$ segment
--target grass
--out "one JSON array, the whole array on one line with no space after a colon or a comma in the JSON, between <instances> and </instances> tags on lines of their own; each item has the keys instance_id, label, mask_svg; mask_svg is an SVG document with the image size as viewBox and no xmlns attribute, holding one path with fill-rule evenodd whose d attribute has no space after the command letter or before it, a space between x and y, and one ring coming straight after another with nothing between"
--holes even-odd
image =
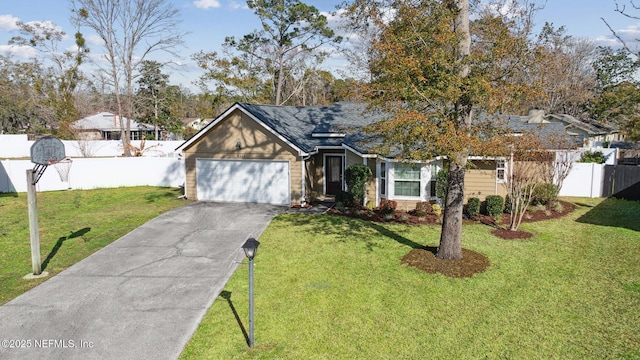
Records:
<instances>
[{"instance_id":1,"label":"grass","mask_svg":"<svg viewBox=\"0 0 640 360\"><path fill-rule=\"evenodd\" d=\"M550 359L640 359L640 214L640 203L611 199L579 199L577 210L562 219L521 225L522 230L535 234L530 240L508 241L491 236L489 227L473 224L464 228L463 247L488 255L492 264L486 272L467 279L455 279L429 274L401 265L399 259L414 247L438 244L440 227L379 224L325 215L279 215L261 236L256 265L256 347L248 350L243 330L247 325L247 268L242 265L229 281L220 297L215 301L182 354L181 359L473 359L477 358Z\"/></svg>"},{"instance_id":2,"label":"grass","mask_svg":"<svg viewBox=\"0 0 640 360\"><path fill-rule=\"evenodd\" d=\"M181 189L148 187L127 187L127 188L49 192L37 193L37 200L42 268L53 276L151 219L168 210L186 204L176 199L181 193ZM17 296L48 279L26 280L22 277L32 271L29 226L26 193L0 194L0 284L0 304L4 304Z\"/></svg>"}]
</instances>

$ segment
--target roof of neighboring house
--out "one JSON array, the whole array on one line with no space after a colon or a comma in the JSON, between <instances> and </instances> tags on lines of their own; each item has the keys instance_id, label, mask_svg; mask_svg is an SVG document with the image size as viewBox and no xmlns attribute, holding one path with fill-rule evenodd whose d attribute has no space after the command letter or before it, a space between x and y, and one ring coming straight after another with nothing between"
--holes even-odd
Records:
<instances>
[{"instance_id":1,"label":"roof of neighboring house","mask_svg":"<svg viewBox=\"0 0 640 360\"><path fill-rule=\"evenodd\" d=\"M88 130L115 131L120 131L119 119L115 114L108 112L102 112L97 114L86 117L77 121L72 124L73 128ZM152 130L155 128L151 125L141 124L134 120L131 120L130 127L131 130ZM125 121L128 119L124 117L121 120Z\"/></svg>"},{"instance_id":2,"label":"roof of neighboring house","mask_svg":"<svg viewBox=\"0 0 640 360\"><path fill-rule=\"evenodd\" d=\"M200 118L192 117L188 118L181 118L180 120L184 125L188 125L192 123L200 120Z\"/></svg>"}]
</instances>

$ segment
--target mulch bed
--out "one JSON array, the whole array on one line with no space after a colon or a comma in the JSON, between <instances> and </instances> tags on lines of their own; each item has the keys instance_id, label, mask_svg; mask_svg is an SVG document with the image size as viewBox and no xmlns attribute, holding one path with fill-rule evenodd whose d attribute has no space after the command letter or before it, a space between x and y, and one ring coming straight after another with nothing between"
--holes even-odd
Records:
<instances>
[{"instance_id":1,"label":"mulch bed","mask_svg":"<svg viewBox=\"0 0 640 360\"><path fill-rule=\"evenodd\" d=\"M457 260L443 260L436 257L437 247L424 247L422 248L414 249L401 258L402 263L419 269L429 273L439 273L452 278L466 278L485 271L490 265L489 259L484 255L462 248L463 259ZM428 214L424 216L416 216L411 212L396 211L393 215L384 216L378 212L365 209L348 209L343 212L336 209L329 209L331 214L379 222L410 224L412 225L441 224L441 218L433 214ZM485 215L478 215L471 219L465 219L463 223L481 223L494 228L491 234L506 240L518 240L531 238L533 234L522 231L512 231L508 229L510 218L510 214L502 214L499 222ZM577 205L563 201L558 201L561 205L560 211L551 206L545 210L541 209L527 212L523 218L521 223L549 220L563 217L574 210Z\"/></svg>"},{"instance_id":2,"label":"mulch bed","mask_svg":"<svg viewBox=\"0 0 640 360\"><path fill-rule=\"evenodd\" d=\"M437 248L433 247L425 247L414 249L401 258L402 263L432 274L439 273L452 278L466 278L471 277L476 274L484 272L490 265L489 259L485 255L463 248L462 253L463 258L458 260L443 260L436 257Z\"/></svg>"}]
</instances>

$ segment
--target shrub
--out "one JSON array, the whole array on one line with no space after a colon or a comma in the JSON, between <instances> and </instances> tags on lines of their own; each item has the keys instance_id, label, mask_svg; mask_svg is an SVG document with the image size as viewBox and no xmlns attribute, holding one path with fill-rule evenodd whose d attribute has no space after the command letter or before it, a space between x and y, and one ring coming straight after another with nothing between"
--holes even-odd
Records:
<instances>
[{"instance_id":1,"label":"shrub","mask_svg":"<svg viewBox=\"0 0 640 360\"><path fill-rule=\"evenodd\" d=\"M375 202L374 202L370 200L366 202L366 208L369 210L374 210L375 208Z\"/></svg>"},{"instance_id":2,"label":"shrub","mask_svg":"<svg viewBox=\"0 0 640 360\"><path fill-rule=\"evenodd\" d=\"M420 209L416 209L411 212L412 214L413 215L419 217L425 217L427 214L428 213Z\"/></svg>"},{"instance_id":3,"label":"shrub","mask_svg":"<svg viewBox=\"0 0 640 360\"><path fill-rule=\"evenodd\" d=\"M372 177L372 173L370 168L363 164L353 164L346 168L345 173L345 180L349 193L351 193L354 199L357 204L362 205L365 195L365 189L367 181Z\"/></svg>"},{"instance_id":4,"label":"shrub","mask_svg":"<svg viewBox=\"0 0 640 360\"><path fill-rule=\"evenodd\" d=\"M466 212L469 217L473 217L477 215L480 211L480 209L481 203L479 198L473 197L468 199L466 207Z\"/></svg>"},{"instance_id":5,"label":"shrub","mask_svg":"<svg viewBox=\"0 0 640 360\"><path fill-rule=\"evenodd\" d=\"M554 202L553 210L557 212L562 212L564 211L564 207L563 206L560 202L556 202L555 204Z\"/></svg>"},{"instance_id":6,"label":"shrub","mask_svg":"<svg viewBox=\"0 0 640 360\"><path fill-rule=\"evenodd\" d=\"M442 199L446 199L446 195L448 190L448 186L447 182L448 178L448 170L447 168L443 168L437 173L436 178L436 197Z\"/></svg>"},{"instance_id":7,"label":"shrub","mask_svg":"<svg viewBox=\"0 0 640 360\"><path fill-rule=\"evenodd\" d=\"M433 204L432 207L433 213L438 216L440 216L442 214L442 210L441 206L437 204Z\"/></svg>"},{"instance_id":8,"label":"shrub","mask_svg":"<svg viewBox=\"0 0 640 360\"><path fill-rule=\"evenodd\" d=\"M589 163L596 163L601 164L605 163L606 159L606 158L602 152L603 151L591 151L589 150L582 153L580 159L576 162Z\"/></svg>"},{"instance_id":9,"label":"shrub","mask_svg":"<svg viewBox=\"0 0 640 360\"><path fill-rule=\"evenodd\" d=\"M416 205L415 209L418 211L424 212L425 214L427 213L431 213L432 211L432 204L428 202L417 202Z\"/></svg>"},{"instance_id":10,"label":"shrub","mask_svg":"<svg viewBox=\"0 0 640 360\"><path fill-rule=\"evenodd\" d=\"M380 212L385 215L392 214L394 213L396 208L397 208L397 202L392 200L383 199L381 202L380 208Z\"/></svg>"},{"instance_id":11,"label":"shrub","mask_svg":"<svg viewBox=\"0 0 640 360\"><path fill-rule=\"evenodd\" d=\"M486 198L486 210L488 216L495 217L503 213L504 207L504 199L499 195L488 195Z\"/></svg>"},{"instance_id":12,"label":"shrub","mask_svg":"<svg viewBox=\"0 0 640 360\"><path fill-rule=\"evenodd\" d=\"M558 191L556 184L546 183L538 183L534 189L532 196L532 205L538 205L540 204L545 205L557 199L557 195Z\"/></svg>"},{"instance_id":13,"label":"shrub","mask_svg":"<svg viewBox=\"0 0 640 360\"><path fill-rule=\"evenodd\" d=\"M335 199L336 203L340 203L345 207L352 207L356 205L355 200L352 194L352 193L344 191L340 191L335 195Z\"/></svg>"}]
</instances>

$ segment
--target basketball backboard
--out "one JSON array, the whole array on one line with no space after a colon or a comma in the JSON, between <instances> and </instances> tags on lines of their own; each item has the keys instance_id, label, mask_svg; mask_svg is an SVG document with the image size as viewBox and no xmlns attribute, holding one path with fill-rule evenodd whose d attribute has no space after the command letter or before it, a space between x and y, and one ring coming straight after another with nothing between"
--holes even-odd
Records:
<instances>
[{"instance_id":1,"label":"basketball backboard","mask_svg":"<svg viewBox=\"0 0 640 360\"><path fill-rule=\"evenodd\" d=\"M60 139L51 136L47 136L39 139L32 145L30 150L31 154L31 161L36 164L43 165L48 165L63 160L65 157L65 149L64 145Z\"/></svg>"}]
</instances>

